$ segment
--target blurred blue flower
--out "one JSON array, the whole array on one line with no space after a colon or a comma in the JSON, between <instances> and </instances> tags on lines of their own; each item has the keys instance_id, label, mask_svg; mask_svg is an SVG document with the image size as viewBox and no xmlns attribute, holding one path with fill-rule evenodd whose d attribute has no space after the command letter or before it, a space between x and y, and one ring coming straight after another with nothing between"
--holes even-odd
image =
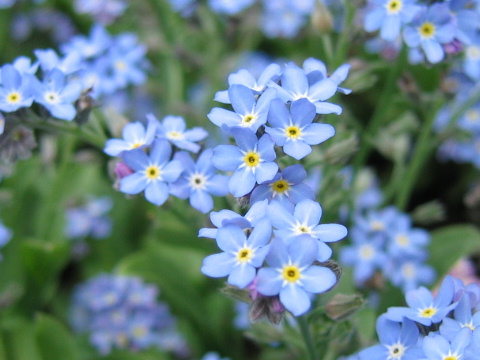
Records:
<instances>
[{"instance_id":1,"label":"blurred blue flower","mask_svg":"<svg viewBox=\"0 0 480 360\"><path fill-rule=\"evenodd\" d=\"M200 146L194 142L200 141L204 139L208 136L208 132L200 127L195 127L186 131L186 125L184 119L179 116L168 115L160 122L151 114L147 115L148 120L156 120L158 124L156 132L156 138L168 140L173 145L181 149L190 151L196 153L200 150Z\"/></svg>"},{"instance_id":2,"label":"blurred blue flower","mask_svg":"<svg viewBox=\"0 0 480 360\"><path fill-rule=\"evenodd\" d=\"M102 274L79 286L74 291L70 313L70 321L72 326L76 331L89 333L91 342L101 354L109 354L113 348L136 350L144 349L154 346L167 350L178 350L185 346L183 339L177 334L176 341L172 341L172 332L176 332L175 323L166 305L156 301L158 290L155 286L145 284L138 278Z\"/></svg>"},{"instance_id":3,"label":"blurred blue flower","mask_svg":"<svg viewBox=\"0 0 480 360\"><path fill-rule=\"evenodd\" d=\"M180 161L185 169L180 178L175 182L169 185L171 194L183 199L190 198L190 205L194 208L204 213L211 211L213 207L213 200L211 194L217 196L226 196L228 193L228 177L224 175L215 174L216 170L212 163L213 149L206 149L200 154L195 164L189 154L185 152L178 152L174 155L174 159Z\"/></svg>"},{"instance_id":4,"label":"blurred blue flower","mask_svg":"<svg viewBox=\"0 0 480 360\"><path fill-rule=\"evenodd\" d=\"M236 1L228 0L208 0L208 4L212 10L217 13L229 15L234 15L239 13L250 6L254 4L256 0L234 0Z\"/></svg>"},{"instance_id":5,"label":"blurred blue flower","mask_svg":"<svg viewBox=\"0 0 480 360\"><path fill-rule=\"evenodd\" d=\"M62 58L52 49L38 49L34 51L34 53L38 60L40 67L45 74L47 74L52 70L56 68L64 73L64 74L69 75L78 71L82 69L81 56L78 52L74 51L67 54Z\"/></svg>"},{"instance_id":6,"label":"blurred blue flower","mask_svg":"<svg viewBox=\"0 0 480 360\"><path fill-rule=\"evenodd\" d=\"M77 113L74 103L79 98L82 91L82 87L80 83L75 81L68 82L64 73L58 69L54 69L45 77L43 82L38 81L37 77L32 77L31 82L31 88L36 102L42 105L56 118L70 121L74 119Z\"/></svg>"},{"instance_id":7,"label":"blurred blue flower","mask_svg":"<svg viewBox=\"0 0 480 360\"><path fill-rule=\"evenodd\" d=\"M329 76L328 75L326 65L321 61L317 59L313 58L309 58L304 61L303 66L308 78L309 84L313 84L323 79L327 78L333 81L337 85L337 91L347 95L351 93L352 90L340 87L338 85L344 81L345 81L348 76L351 66L350 64L343 64L337 69Z\"/></svg>"},{"instance_id":8,"label":"blurred blue flower","mask_svg":"<svg viewBox=\"0 0 480 360\"><path fill-rule=\"evenodd\" d=\"M425 7L419 10L409 26L405 28L403 35L406 43L409 47L414 48L421 47L427 58L430 63L437 63L444 59L444 51L442 45L451 42L454 38L457 28L454 23L449 9L446 4L435 3L429 7Z\"/></svg>"},{"instance_id":9,"label":"blurred blue flower","mask_svg":"<svg viewBox=\"0 0 480 360\"><path fill-rule=\"evenodd\" d=\"M22 76L18 70L12 65L8 64L1 67L1 75L0 98L0 110L6 112L13 112L24 107L29 107L32 105L33 99L30 82L26 77Z\"/></svg>"},{"instance_id":10,"label":"blurred blue flower","mask_svg":"<svg viewBox=\"0 0 480 360\"><path fill-rule=\"evenodd\" d=\"M223 253L216 254L207 256L203 261L201 272L206 275L212 277L221 277L228 276L227 283L243 288L250 284L254 279L256 275L256 268L261 267L269 250L269 245L267 245L270 239L272 229L268 220L260 221L248 237L248 238L240 227L235 225L227 225L218 230L216 238L217 244Z\"/></svg>"},{"instance_id":11,"label":"blurred blue flower","mask_svg":"<svg viewBox=\"0 0 480 360\"><path fill-rule=\"evenodd\" d=\"M300 99L291 103L290 113L283 101L279 99L274 99L271 103L270 110L268 113L268 122L272 127L265 126L265 131L270 135L277 145L282 146L285 153L298 161L308 155L312 150L310 145L317 145L327 140L335 134L335 128L328 124L312 123L316 116L316 108L308 99Z\"/></svg>"},{"instance_id":12,"label":"blurred blue flower","mask_svg":"<svg viewBox=\"0 0 480 360\"><path fill-rule=\"evenodd\" d=\"M311 305L310 294L315 294L325 292L334 286L337 281L336 275L329 268L313 265L317 251L317 242L308 237L299 239L300 240L287 246L280 238L273 239L270 245L270 250L267 256L267 262L270 267L263 267L258 271L256 287L261 294L267 296L272 296L279 295L280 301L285 308L290 311L293 315L298 316L308 311Z\"/></svg>"},{"instance_id":13,"label":"blurred blue flower","mask_svg":"<svg viewBox=\"0 0 480 360\"><path fill-rule=\"evenodd\" d=\"M257 182L260 184L266 181L273 179L278 170L278 166L274 161L276 157L274 149L274 143L268 134L263 135L259 140L253 131L248 128L241 128L233 127L231 132L239 146L227 145L220 145L214 148L214 153L212 161L216 168L223 171L234 171L229 181L229 191L236 197L240 197L245 195L252 191Z\"/></svg>"},{"instance_id":14,"label":"blurred blue flower","mask_svg":"<svg viewBox=\"0 0 480 360\"><path fill-rule=\"evenodd\" d=\"M91 235L93 238L100 239L108 237L111 231L112 221L107 215L113 206L112 200L108 197L102 197L100 198L90 198L83 206L67 208L66 213L66 222L67 222L65 231L67 237L75 239L83 239Z\"/></svg>"},{"instance_id":15,"label":"blurred blue flower","mask_svg":"<svg viewBox=\"0 0 480 360\"><path fill-rule=\"evenodd\" d=\"M11 230L4 226L4 225L0 220L0 248L4 247L10 240L12 238L13 234ZM1 261L3 257L0 253L0 261Z\"/></svg>"},{"instance_id":16,"label":"blurred blue flower","mask_svg":"<svg viewBox=\"0 0 480 360\"><path fill-rule=\"evenodd\" d=\"M95 24L90 31L89 36L79 35L74 36L67 42L61 45L61 49L64 54L75 52L79 53L83 59L88 59L100 56L112 45L112 39L104 27L98 24Z\"/></svg>"},{"instance_id":17,"label":"blurred blue flower","mask_svg":"<svg viewBox=\"0 0 480 360\"><path fill-rule=\"evenodd\" d=\"M472 36L472 40L470 44L465 47L464 56L464 60L462 66L464 73L469 76L472 80L476 81L480 80L480 35L475 33L475 36Z\"/></svg>"},{"instance_id":18,"label":"blurred blue flower","mask_svg":"<svg viewBox=\"0 0 480 360\"><path fill-rule=\"evenodd\" d=\"M475 4L476 0L448 0L444 2L449 6L452 15L454 19L456 25L456 29L455 38L462 42L464 44L470 44L474 35L476 35L478 29L478 25L480 21L480 14Z\"/></svg>"},{"instance_id":19,"label":"blurred blue flower","mask_svg":"<svg viewBox=\"0 0 480 360\"><path fill-rule=\"evenodd\" d=\"M416 257L390 261L385 267L384 275L392 282L392 284L402 289L404 293L417 288L420 284L427 285L432 284L436 278L436 273L432 266L423 264L424 259Z\"/></svg>"},{"instance_id":20,"label":"blurred blue flower","mask_svg":"<svg viewBox=\"0 0 480 360\"><path fill-rule=\"evenodd\" d=\"M128 6L128 2L125 0L75 0L74 7L77 12L83 14L88 14L95 18L95 20L100 22L104 24L110 24L116 18L124 14L125 11Z\"/></svg>"},{"instance_id":21,"label":"blurred blue flower","mask_svg":"<svg viewBox=\"0 0 480 360\"><path fill-rule=\"evenodd\" d=\"M402 25L409 23L420 9L416 0L369 0L369 12L365 15L364 27L367 32L372 32L380 29L380 37L388 41L393 41L400 33Z\"/></svg>"},{"instance_id":22,"label":"blurred blue flower","mask_svg":"<svg viewBox=\"0 0 480 360\"><path fill-rule=\"evenodd\" d=\"M179 177L183 169L183 165L177 160L169 161L172 150L170 145L167 141L161 140L156 140L153 145L149 156L142 149L134 149L123 154L123 160L125 164L135 171L134 173L125 177L120 180L120 191L129 194L137 194L145 190L145 198L150 202L158 206L162 205L168 198L170 192L167 183L175 182Z\"/></svg>"}]
</instances>

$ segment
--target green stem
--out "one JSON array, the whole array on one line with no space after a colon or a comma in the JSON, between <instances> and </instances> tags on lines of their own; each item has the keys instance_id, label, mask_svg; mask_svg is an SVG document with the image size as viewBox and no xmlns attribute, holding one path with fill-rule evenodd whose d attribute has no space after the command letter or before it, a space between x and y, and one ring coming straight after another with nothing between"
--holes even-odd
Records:
<instances>
[{"instance_id":1,"label":"green stem","mask_svg":"<svg viewBox=\"0 0 480 360\"><path fill-rule=\"evenodd\" d=\"M434 102L434 103L426 113L425 116L425 120L420 131L414 153L410 161L410 164L406 171L405 181L399 183L399 190L397 194L396 205L400 211L404 211L410 198L415 183L423 166L435 148L431 146L432 137L431 136L431 132L435 118L438 112L443 105L445 100L442 96Z\"/></svg>"},{"instance_id":2,"label":"green stem","mask_svg":"<svg viewBox=\"0 0 480 360\"><path fill-rule=\"evenodd\" d=\"M302 336L304 339L308 355L310 360L316 360L318 359L315 348L312 336L311 335L309 327L307 320L305 316L301 316L297 318L297 320Z\"/></svg>"}]
</instances>

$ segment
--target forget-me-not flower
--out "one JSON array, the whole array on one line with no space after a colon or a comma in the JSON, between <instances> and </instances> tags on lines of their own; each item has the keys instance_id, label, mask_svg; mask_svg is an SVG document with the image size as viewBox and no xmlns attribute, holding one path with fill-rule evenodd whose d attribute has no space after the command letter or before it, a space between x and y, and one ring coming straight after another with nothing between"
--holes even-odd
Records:
<instances>
[{"instance_id":1,"label":"forget-me-not flower","mask_svg":"<svg viewBox=\"0 0 480 360\"><path fill-rule=\"evenodd\" d=\"M32 91L35 97L35 101L45 107L54 117L65 120L70 121L74 119L77 113L74 103L79 98L82 91L82 85L78 82L68 82L64 73L58 69L53 69L46 77L43 82L38 81L36 77L32 77Z\"/></svg>"},{"instance_id":2,"label":"forget-me-not flower","mask_svg":"<svg viewBox=\"0 0 480 360\"><path fill-rule=\"evenodd\" d=\"M218 230L216 240L219 248L225 252L208 256L204 259L201 270L205 275L213 277L223 277L228 275L227 283L243 288L250 284L254 280L256 273L256 268L261 267L266 256L269 250L269 245L267 245L270 240L271 232L271 226L269 221L265 219L257 224L257 225L247 238L241 227L234 225L228 225Z\"/></svg>"},{"instance_id":3,"label":"forget-me-not flower","mask_svg":"<svg viewBox=\"0 0 480 360\"><path fill-rule=\"evenodd\" d=\"M474 360L464 356L466 348L470 345L472 338L471 330L466 328L461 330L451 342L444 338L443 336L433 332L423 339L422 346L424 352L427 360Z\"/></svg>"},{"instance_id":4,"label":"forget-me-not flower","mask_svg":"<svg viewBox=\"0 0 480 360\"><path fill-rule=\"evenodd\" d=\"M8 64L1 67L1 77L2 81L0 87L0 110L4 112L13 112L24 107L30 107L34 99L31 93L31 88L29 78L22 76L18 70L12 65Z\"/></svg>"},{"instance_id":5,"label":"forget-me-not flower","mask_svg":"<svg viewBox=\"0 0 480 360\"><path fill-rule=\"evenodd\" d=\"M187 152L177 152L174 156L175 159L181 162L185 169L180 178L174 183L170 184L170 192L177 197L184 199L189 198L191 206L204 213L211 211L213 207L213 200L211 195L220 196L226 196L228 193L228 177L224 175L215 174L216 170L212 163L213 149L206 149L200 155L195 164Z\"/></svg>"},{"instance_id":6,"label":"forget-me-not flower","mask_svg":"<svg viewBox=\"0 0 480 360\"><path fill-rule=\"evenodd\" d=\"M200 145L196 144L195 142L203 140L208 136L208 132L200 127L195 127L186 131L186 125L184 119L179 116L167 115L162 121L158 123L156 134L157 138L168 140L173 145L181 149L197 153L200 149ZM159 121L151 114L147 115L148 120L154 120Z\"/></svg>"},{"instance_id":7,"label":"forget-me-not flower","mask_svg":"<svg viewBox=\"0 0 480 360\"><path fill-rule=\"evenodd\" d=\"M171 183L177 180L183 170L183 165L177 160L169 161L172 151L171 146L167 141L161 140L156 140L153 145L149 156L142 149L135 149L123 154L123 162L136 172L125 177L120 180L120 191L129 194L137 194L145 190L145 196L148 201L158 206L162 205L167 199L169 195L169 187L166 183Z\"/></svg>"},{"instance_id":8,"label":"forget-me-not flower","mask_svg":"<svg viewBox=\"0 0 480 360\"><path fill-rule=\"evenodd\" d=\"M263 267L258 271L256 289L262 294L266 296L272 296L279 295L280 301L285 308L290 311L293 315L298 316L308 311L311 305L311 301L309 296L310 292L315 294L325 292L334 286L337 281L336 275L329 268L313 265L317 252L317 242L309 237L305 237L287 246L280 238L274 238L270 246L270 251L267 257L267 262L270 267Z\"/></svg>"},{"instance_id":9,"label":"forget-me-not flower","mask_svg":"<svg viewBox=\"0 0 480 360\"><path fill-rule=\"evenodd\" d=\"M268 115L268 122L272 127L265 126L265 131L270 135L277 145L282 146L285 153L290 156L298 160L302 159L312 151L311 145L317 145L327 140L335 134L335 128L328 124L312 123L316 115L316 108L308 99L300 99L293 102L289 112L283 101L279 99L275 99L271 103Z\"/></svg>"},{"instance_id":10,"label":"forget-me-not flower","mask_svg":"<svg viewBox=\"0 0 480 360\"><path fill-rule=\"evenodd\" d=\"M146 128L141 122L136 122L125 125L122 131L123 139L109 139L105 144L104 152L111 156L117 156L122 154L123 152L139 148L143 148L150 145L154 140L158 122L156 119L149 118Z\"/></svg>"},{"instance_id":11,"label":"forget-me-not flower","mask_svg":"<svg viewBox=\"0 0 480 360\"><path fill-rule=\"evenodd\" d=\"M260 184L266 181L273 179L278 170L278 166L274 161L276 157L273 141L268 134L263 135L259 140L254 132L248 128L243 128L233 127L231 132L239 146L227 145L220 145L214 148L214 153L212 161L216 168L223 171L234 171L229 181L229 191L236 197L240 197L245 195L252 191L257 182Z\"/></svg>"},{"instance_id":12,"label":"forget-me-not flower","mask_svg":"<svg viewBox=\"0 0 480 360\"><path fill-rule=\"evenodd\" d=\"M421 47L430 63L437 63L444 59L444 50L442 45L450 42L454 39L456 28L448 6L442 3L436 3L427 8L425 7L418 11L410 25L406 27L403 33L405 41L409 47L414 48Z\"/></svg>"},{"instance_id":13,"label":"forget-me-not flower","mask_svg":"<svg viewBox=\"0 0 480 360\"><path fill-rule=\"evenodd\" d=\"M251 89L239 84L230 85L228 92L229 99L232 105L234 112L221 108L213 108L211 112L206 116L216 125L227 129L236 126L246 127L251 128L255 133L267 120L267 116L272 99L276 96L276 89L266 89L256 102L255 93Z\"/></svg>"}]
</instances>

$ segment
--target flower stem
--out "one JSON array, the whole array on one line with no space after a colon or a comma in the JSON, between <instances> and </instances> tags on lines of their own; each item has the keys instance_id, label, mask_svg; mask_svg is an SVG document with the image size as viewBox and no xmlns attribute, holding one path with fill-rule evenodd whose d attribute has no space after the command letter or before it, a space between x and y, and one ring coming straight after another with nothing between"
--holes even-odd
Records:
<instances>
[{"instance_id":1,"label":"flower stem","mask_svg":"<svg viewBox=\"0 0 480 360\"><path fill-rule=\"evenodd\" d=\"M318 359L315 348L314 344L310 331L308 323L305 316L301 316L297 318L297 320L302 336L304 339L308 355L310 360L316 360Z\"/></svg>"},{"instance_id":2,"label":"flower stem","mask_svg":"<svg viewBox=\"0 0 480 360\"><path fill-rule=\"evenodd\" d=\"M404 211L407 205L415 183L423 166L433 151L435 147L430 146L432 138L431 133L434 121L438 112L443 105L445 100L443 97L439 97L430 108L425 115L425 119L418 138L414 153L410 161L410 164L406 171L405 181L399 183L399 189L397 194L396 205L400 211Z\"/></svg>"}]
</instances>

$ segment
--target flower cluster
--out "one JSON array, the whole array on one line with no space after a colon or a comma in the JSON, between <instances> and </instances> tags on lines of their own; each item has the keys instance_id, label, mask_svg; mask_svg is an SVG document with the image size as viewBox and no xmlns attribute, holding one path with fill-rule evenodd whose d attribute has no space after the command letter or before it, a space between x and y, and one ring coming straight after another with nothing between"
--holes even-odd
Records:
<instances>
[{"instance_id":1,"label":"flower cluster","mask_svg":"<svg viewBox=\"0 0 480 360\"><path fill-rule=\"evenodd\" d=\"M113 205L112 200L108 197L103 197L99 198L89 198L83 206L71 207L66 210L66 225L65 232L67 237L77 240L82 240L90 236L97 239L100 239L108 237L111 231L112 224L110 218L106 215L111 209Z\"/></svg>"},{"instance_id":2,"label":"flower cluster","mask_svg":"<svg viewBox=\"0 0 480 360\"><path fill-rule=\"evenodd\" d=\"M379 271L396 286L401 287L404 292L414 289L421 284L431 284L435 279L435 272L430 266L423 264L428 256L426 249L430 239L428 232L419 228L413 228L409 215L402 213L394 207L388 207L379 211L371 210L354 216L354 224L350 233L352 245L341 248L340 259L342 264L354 267L354 279L357 285L362 285Z\"/></svg>"},{"instance_id":3,"label":"flower cluster","mask_svg":"<svg viewBox=\"0 0 480 360\"><path fill-rule=\"evenodd\" d=\"M128 4L125 0L75 0L74 7L77 12L81 14L88 14L92 16L95 20L103 24L109 24L113 22L116 18L124 14L127 8Z\"/></svg>"},{"instance_id":4,"label":"flower cluster","mask_svg":"<svg viewBox=\"0 0 480 360\"><path fill-rule=\"evenodd\" d=\"M418 63L424 61L425 56L429 63L437 63L443 60L446 53L456 53L476 41L480 16L478 3L473 0L454 0L442 2L436 2L430 5L422 5L418 0L370 0L367 6L367 13L364 20L364 30L371 32L380 30L380 36L385 42L381 47L392 46L388 44L399 44L402 40L398 40L401 36L409 49L409 60L413 63Z\"/></svg>"},{"instance_id":5,"label":"flower cluster","mask_svg":"<svg viewBox=\"0 0 480 360\"><path fill-rule=\"evenodd\" d=\"M359 360L368 359L391 359L460 360L475 360L480 359L480 314L477 309L480 302L480 287L476 285L465 286L461 280L446 276L436 296L424 287L409 291L406 296L407 307L390 307L387 312L379 317L377 321L377 333L381 343L363 350L350 358ZM419 327L423 331L420 335Z\"/></svg>"},{"instance_id":6,"label":"flower cluster","mask_svg":"<svg viewBox=\"0 0 480 360\"><path fill-rule=\"evenodd\" d=\"M338 1L326 0L322 0L318 2L314 0L278 0L274 1L266 0L239 0L235 1L227 0L208 0L208 5L213 12L224 15L233 16L238 14L257 3L261 4L262 12L260 18L260 27L266 36L272 38L278 37L291 38L295 37L311 18L316 16L322 18L322 26L326 26L330 28L334 26L332 18L334 13L343 10L343 6ZM197 5L195 0L169 0L173 10L181 13L185 16L189 16L193 14Z\"/></svg>"},{"instance_id":7,"label":"flower cluster","mask_svg":"<svg viewBox=\"0 0 480 360\"><path fill-rule=\"evenodd\" d=\"M154 346L168 350L178 350L185 344L175 329L175 322L166 305L157 301L158 290L155 286L144 284L139 278L102 274L77 287L73 295L73 302L71 310L71 325L76 331L89 333L91 342L103 355L111 352L112 348L139 350Z\"/></svg>"},{"instance_id":8,"label":"flower cluster","mask_svg":"<svg viewBox=\"0 0 480 360\"><path fill-rule=\"evenodd\" d=\"M212 164L219 170L232 172L227 188L233 196L250 202L252 208L243 216L229 210L211 213L210 219L217 229L201 228L199 236L214 238L223 252L205 257L201 270L205 274L212 277L228 276L227 283L242 288L249 287L253 300L266 297L281 302L275 307L279 312L284 307L296 316L307 312L311 305L311 295L325 292L337 283L336 273L322 264L330 259L332 251L326 243L338 241L347 235L346 227L338 224L320 224L323 209L315 200L314 191L304 182L308 174L301 164L293 164L282 169L277 162L277 156L288 156L292 161L304 159L312 150L311 145L322 143L334 135L335 131L332 125L316 122L317 114L341 114L341 107L326 101L338 91L348 94L349 90L337 87L347 76L349 68L346 64L328 78L324 63L315 59L307 59L302 68L290 62L283 68L275 64L269 65L257 79L244 69L229 76L229 89L216 94L215 100L232 105L233 111L215 107L208 116L211 121L232 136L237 145L219 145L213 149Z\"/></svg>"},{"instance_id":9,"label":"flower cluster","mask_svg":"<svg viewBox=\"0 0 480 360\"><path fill-rule=\"evenodd\" d=\"M146 126L139 122L127 124L123 129L123 139L111 139L106 142L104 152L111 156L122 156L122 162L117 163L115 172L120 180L119 190L127 194L137 194L144 191L146 199L157 206L163 205L171 194L183 199L189 198L191 206L205 214L213 209L213 202L212 195L219 196L224 196L228 193L226 176L217 174L212 162L213 152L210 148L202 151L195 163L187 151L195 153L200 152L200 147L196 142L203 140L208 134L203 128L197 127L187 130L183 117L168 115L161 122L152 115L147 115L148 121ZM172 146L185 151L178 151L172 154ZM149 149L148 154L144 151Z\"/></svg>"}]
</instances>

